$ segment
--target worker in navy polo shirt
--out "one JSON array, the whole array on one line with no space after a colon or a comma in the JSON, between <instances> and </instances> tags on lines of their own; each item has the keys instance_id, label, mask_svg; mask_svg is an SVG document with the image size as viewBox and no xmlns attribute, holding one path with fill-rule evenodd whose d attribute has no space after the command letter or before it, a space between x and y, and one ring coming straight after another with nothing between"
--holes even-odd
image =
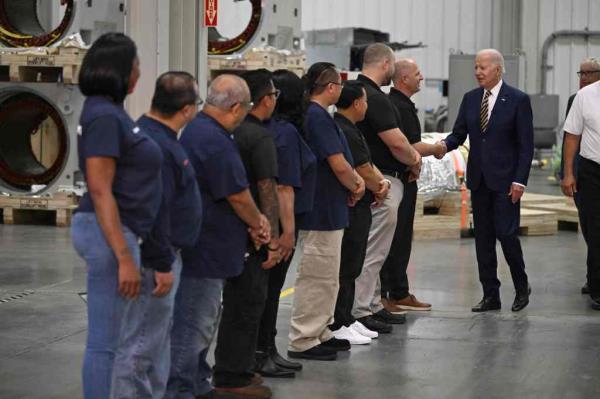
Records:
<instances>
[{"instance_id":1,"label":"worker in navy polo shirt","mask_svg":"<svg viewBox=\"0 0 600 399\"><path fill-rule=\"evenodd\" d=\"M82 374L83 380L83 396L87 399L106 399L110 396L115 354L130 349L130 342L121 339L122 321L127 310L138 296L140 289L140 242L148 237L157 216L161 202L162 188L160 179L162 156L159 146L138 127L125 111L123 104L127 95L133 92L140 75L140 68L135 43L128 37L119 33L108 33L100 37L87 52L80 70L80 90L86 97L80 120L78 143L79 165L89 189L82 198L72 222L73 244L78 254L87 262L87 291L88 329Z\"/></svg>"},{"instance_id":2,"label":"worker in navy polo shirt","mask_svg":"<svg viewBox=\"0 0 600 399\"><path fill-rule=\"evenodd\" d=\"M333 360L337 358L337 351L351 349L348 341L335 339L328 326L332 324L339 284L339 272L343 231L349 224L348 205L352 206L363 196L365 189L364 180L353 170L353 160L345 137L326 109L338 101L341 91L341 76L332 63L319 62L310 67L304 79L310 101L304 118L304 132L308 144L317 158L317 182L312 210L305 214L299 224L300 229L296 254L300 260L295 286L295 293L291 319L288 353L288 357L318 360Z\"/></svg>"},{"instance_id":3,"label":"worker in navy polo shirt","mask_svg":"<svg viewBox=\"0 0 600 399\"><path fill-rule=\"evenodd\" d=\"M280 355L276 346L275 339L277 332L276 326L280 296L292 258L296 242L298 224L303 215L312 209L316 179L316 158L301 135L304 110L303 104L304 84L296 74L288 70L278 70L273 73L273 82L276 89L281 91L272 117L268 127L274 139L277 150L278 172L278 189L281 228L280 245L283 259L278 266L269 270L269 280L265 307L262 317L258 337L256 357L256 371L263 376L285 378L294 377L294 371L302 370L302 363L293 362Z\"/></svg>"},{"instance_id":4,"label":"worker in navy polo shirt","mask_svg":"<svg viewBox=\"0 0 600 399\"><path fill-rule=\"evenodd\" d=\"M130 308L123 322L128 335L124 338L132 342L131 350L117 353L114 372L115 376L114 388L115 398L163 398L166 389L170 364L170 330L175 296L181 271L180 249L194 245L200 231L202 212L202 204L194 170L185 151L177 138L178 132L196 116L199 101L198 86L193 76L186 72L167 72L157 79L151 110L138 120L138 125L161 147L163 155L162 176L163 196L158 218L151 234L141 246L142 264L142 285L139 298ZM165 267L171 266L171 272L163 273L153 270L154 264L159 266L171 260L163 254L177 253L172 265L167 263ZM161 287L172 288L167 290Z\"/></svg>"},{"instance_id":5,"label":"worker in navy polo shirt","mask_svg":"<svg viewBox=\"0 0 600 399\"><path fill-rule=\"evenodd\" d=\"M268 270L277 266L281 258L281 249L279 241L279 209L277 191L277 153L274 141L264 122L270 118L273 112L279 92L275 88L272 81L272 73L264 69L246 72L242 76L248 85L254 106L243 122L234 132L234 140L240 152L250 185L250 191L271 225L271 240L269 244L258 249L250 241L242 273L238 276L227 279L223 293L223 308L216 345L213 384L217 392L235 397L271 398L272 393L268 387L253 382L255 353L259 326L265 303L268 284Z\"/></svg>"},{"instance_id":6,"label":"worker in navy polo shirt","mask_svg":"<svg viewBox=\"0 0 600 399\"><path fill-rule=\"evenodd\" d=\"M225 74L216 78L209 87L205 107L184 130L180 140L187 153L196 173L203 204L203 216L200 235L193 248L182 251L183 267L178 291L176 295L171 343L171 366L166 398L187 399L213 397L214 393L210 383L211 369L206 360L208 350L216 328L221 305L221 297L225 279L239 275L243 269L249 230L252 240L257 247L270 241L270 225L265 216L260 213L251 195L245 169L232 135L252 107L249 90L244 80L236 76Z\"/></svg>"}]
</instances>

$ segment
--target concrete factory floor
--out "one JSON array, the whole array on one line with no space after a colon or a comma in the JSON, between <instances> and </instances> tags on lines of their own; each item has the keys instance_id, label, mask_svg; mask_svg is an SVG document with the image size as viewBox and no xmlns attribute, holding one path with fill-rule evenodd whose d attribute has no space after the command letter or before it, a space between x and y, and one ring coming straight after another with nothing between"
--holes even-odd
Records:
<instances>
[{"instance_id":1,"label":"concrete factory floor","mask_svg":"<svg viewBox=\"0 0 600 399\"><path fill-rule=\"evenodd\" d=\"M509 310L514 294L506 264L500 256L503 308L501 312L475 315L469 309L481 298L481 290L477 279L473 239L429 241L416 241L409 271L412 290L420 299L433 303L433 312L408 314L408 324L395 327L393 333L382 337L369 346L355 347L336 362L304 362L304 369L295 380L267 380L277 398L437 398L600 398L600 313L590 309L586 298L579 293L585 274L585 245L581 236L573 232L559 232L557 236L521 238L533 292L530 307L516 315ZM81 397L80 368L86 333L86 306L79 294L85 290L85 274L83 264L72 249L68 229L48 227L0 225L0 399L69 399ZM286 296L281 305L278 344L285 351L292 296ZM530 192L557 193L557 188L549 183L544 172L536 171L531 178ZM291 270L285 289L292 286L295 270Z\"/></svg>"}]
</instances>

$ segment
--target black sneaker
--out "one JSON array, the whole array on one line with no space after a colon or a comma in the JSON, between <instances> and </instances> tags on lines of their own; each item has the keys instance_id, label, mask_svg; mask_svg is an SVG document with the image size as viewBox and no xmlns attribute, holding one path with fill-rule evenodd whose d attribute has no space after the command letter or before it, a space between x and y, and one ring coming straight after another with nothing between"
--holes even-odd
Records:
<instances>
[{"instance_id":1,"label":"black sneaker","mask_svg":"<svg viewBox=\"0 0 600 399\"><path fill-rule=\"evenodd\" d=\"M334 337L320 344L321 347L337 351L347 351L351 349L351 345L349 341L344 339L338 339Z\"/></svg>"},{"instance_id":2,"label":"black sneaker","mask_svg":"<svg viewBox=\"0 0 600 399\"><path fill-rule=\"evenodd\" d=\"M357 319L360 323L364 325L368 329L374 331L381 334L391 333L393 328L390 324L380 321L376 319L371 316L366 316L361 318Z\"/></svg>"},{"instance_id":3,"label":"black sneaker","mask_svg":"<svg viewBox=\"0 0 600 399\"><path fill-rule=\"evenodd\" d=\"M328 361L332 361L337 359L337 351L318 345L305 351L301 352L288 351L288 357L291 358L302 359L315 360Z\"/></svg>"},{"instance_id":4,"label":"black sneaker","mask_svg":"<svg viewBox=\"0 0 600 399\"><path fill-rule=\"evenodd\" d=\"M404 314L400 315L393 314L386 310L387 309L383 309L372 315L372 317L376 320L386 323L391 324L403 324L406 322L406 318Z\"/></svg>"}]
</instances>

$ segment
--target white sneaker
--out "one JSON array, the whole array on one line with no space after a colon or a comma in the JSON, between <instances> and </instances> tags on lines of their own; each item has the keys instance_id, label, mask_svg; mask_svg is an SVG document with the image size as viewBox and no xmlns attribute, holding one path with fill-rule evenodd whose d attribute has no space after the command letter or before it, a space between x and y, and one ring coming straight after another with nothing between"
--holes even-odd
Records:
<instances>
[{"instance_id":1,"label":"white sneaker","mask_svg":"<svg viewBox=\"0 0 600 399\"><path fill-rule=\"evenodd\" d=\"M355 331L354 329L343 326L341 328L333 332L334 337L341 340L348 340L351 345L363 345L370 344L372 340L368 337L362 335Z\"/></svg>"},{"instance_id":2,"label":"white sneaker","mask_svg":"<svg viewBox=\"0 0 600 399\"><path fill-rule=\"evenodd\" d=\"M353 330L359 334L369 338L374 339L378 338L378 332L370 330L361 323L359 321L355 321L349 328Z\"/></svg>"}]
</instances>

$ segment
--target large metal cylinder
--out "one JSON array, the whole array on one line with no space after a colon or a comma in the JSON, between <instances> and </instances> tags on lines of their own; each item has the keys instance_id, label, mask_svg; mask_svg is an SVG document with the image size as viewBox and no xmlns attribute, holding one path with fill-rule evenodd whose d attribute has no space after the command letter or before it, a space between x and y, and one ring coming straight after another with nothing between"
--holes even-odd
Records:
<instances>
[{"instance_id":1,"label":"large metal cylinder","mask_svg":"<svg viewBox=\"0 0 600 399\"><path fill-rule=\"evenodd\" d=\"M76 136L78 119L83 103L83 98L77 86L62 85L47 83L22 83L18 85L7 83L0 83L0 191L12 193L32 193L53 192L61 186L73 186L77 167Z\"/></svg>"},{"instance_id":2,"label":"large metal cylinder","mask_svg":"<svg viewBox=\"0 0 600 399\"><path fill-rule=\"evenodd\" d=\"M68 32L75 14L75 9L74 0L60 0L60 2L65 8L63 18L57 27L53 28L44 28L40 22L38 6L38 0L0 0L0 42L9 47L41 47L48 46L59 40ZM59 0L43 0L47 2L50 1L58 3Z\"/></svg>"}]
</instances>

